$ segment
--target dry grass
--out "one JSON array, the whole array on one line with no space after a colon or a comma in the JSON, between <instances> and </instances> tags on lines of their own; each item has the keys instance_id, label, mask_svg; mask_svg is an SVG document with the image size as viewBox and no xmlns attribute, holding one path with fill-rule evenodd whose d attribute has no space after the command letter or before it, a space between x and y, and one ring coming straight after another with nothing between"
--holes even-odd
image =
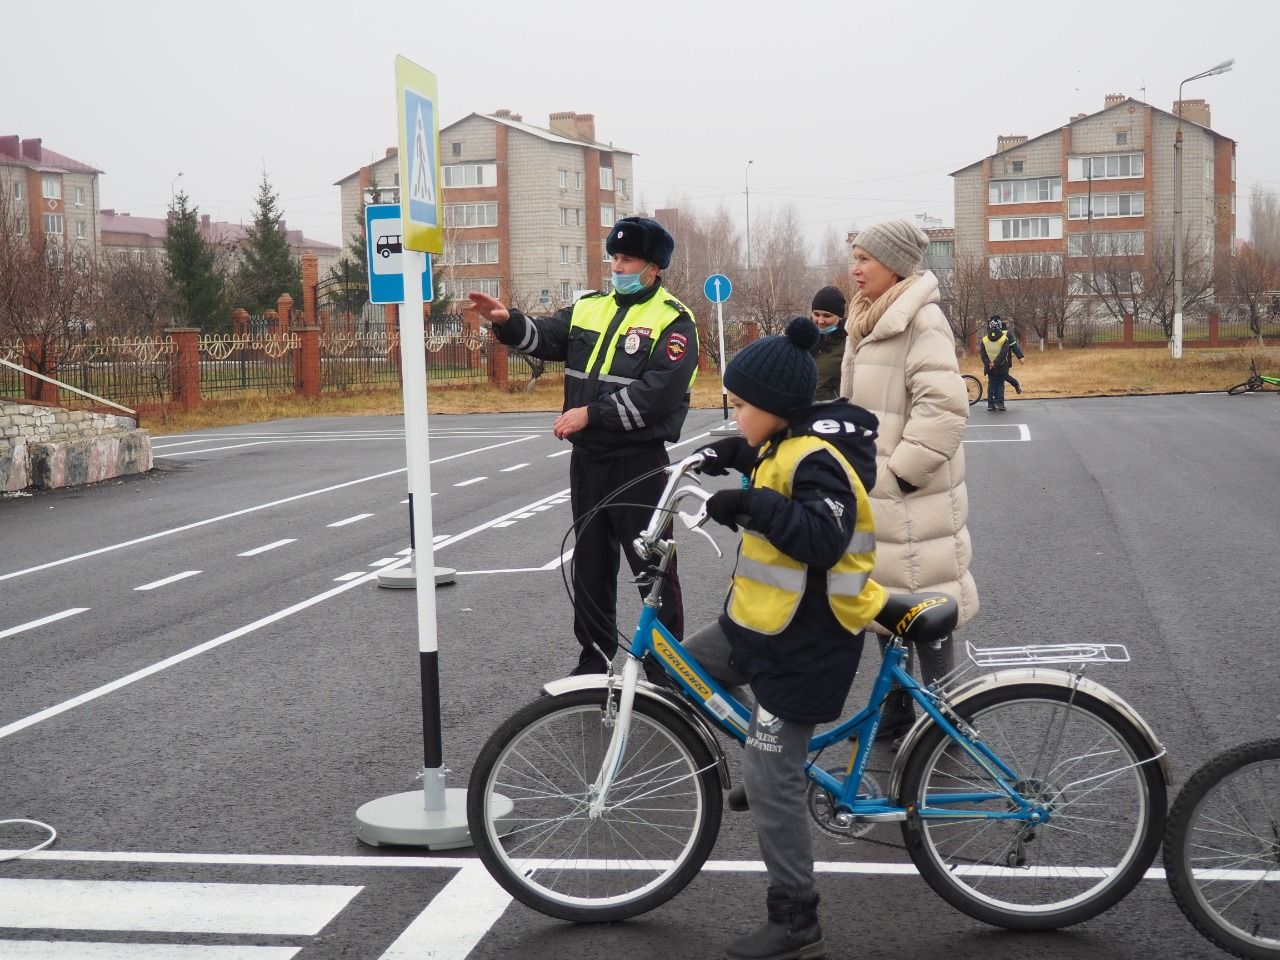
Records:
<instances>
[{"instance_id":1,"label":"dry grass","mask_svg":"<svg viewBox=\"0 0 1280 960\"><path fill-rule=\"evenodd\" d=\"M1247 379L1250 357L1256 358L1261 372L1280 376L1280 347L1253 347L1186 350L1182 360L1174 361L1166 349L1076 349L1039 351L1028 348L1026 363L1015 363L1014 373L1023 384L1023 399L1218 391ZM195 412L145 416L142 424L155 436L223 426L283 419L401 414L402 400L399 389L367 392L329 395L317 400L306 400L290 394L253 395L208 403ZM542 379L531 393L518 386L506 392L488 386L431 388L428 401L432 413L486 413L516 411L559 411L562 397L562 380L558 376ZM708 409L721 407L720 382L716 375L702 374L695 385L693 406ZM977 356L961 359L961 371L981 376L981 364Z\"/></svg>"}]
</instances>

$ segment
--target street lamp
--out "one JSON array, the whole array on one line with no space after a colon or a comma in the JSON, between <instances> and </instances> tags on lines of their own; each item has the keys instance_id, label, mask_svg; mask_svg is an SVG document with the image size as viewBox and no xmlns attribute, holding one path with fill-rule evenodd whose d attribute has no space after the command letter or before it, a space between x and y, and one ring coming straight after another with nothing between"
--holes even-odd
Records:
<instances>
[{"instance_id":1,"label":"street lamp","mask_svg":"<svg viewBox=\"0 0 1280 960\"><path fill-rule=\"evenodd\" d=\"M1176 106L1178 118L1174 144L1175 158L1175 202L1173 230L1174 234L1174 307L1173 328L1170 346L1173 359L1182 359L1183 323L1183 280L1184 262L1182 216L1183 188L1183 176L1182 87L1188 82L1229 72L1233 67L1234 59L1229 59L1217 65L1180 81Z\"/></svg>"},{"instance_id":2,"label":"street lamp","mask_svg":"<svg viewBox=\"0 0 1280 960\"><path fill-rule=\"evenodd\" d=\"M746 265L747 283L749 284L751 253L750 215L749 198L749 173L753 160L748 160L744 173L744 177L746 204Z\"/></svg>"},{"instance_id":3,"label":"street lamp","mask_svg":"<svg viewBox=\"0 0 1280 960\"><path fill-rule=\"evenodd\" d=\"M171 181L171 202L170 209L173 209L175 202L175 190L176 180L183 176L183 172L179 171L175 177Z\"/></svg>"}]
</instances>

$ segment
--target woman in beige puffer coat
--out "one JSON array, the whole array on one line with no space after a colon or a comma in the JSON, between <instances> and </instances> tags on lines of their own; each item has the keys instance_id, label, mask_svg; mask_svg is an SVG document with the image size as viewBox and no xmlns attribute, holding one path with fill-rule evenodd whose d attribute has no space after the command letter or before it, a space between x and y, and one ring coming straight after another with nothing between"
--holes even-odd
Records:
<instances>
[{"instance_id":1,"label":"woman in beige puffer coat","mask_svg":"<svg viewBox=\"0 0 1280 960\"><path fill-rule=\"evenodd\" d=\"M960 604L959 626L978 613L978 594L970 572L971 546L967 526L968 505L962 442L969 410L965 388L958 372L953 332L939 305L938 280L930 271L920 271L928 237L907 220L879 222L855 235L852 274L859 291L850 302L840 395L878 415L877 485L869 492L876 526L877 552L873 578L893 592L940 591L954 596ZM950 668L954 656L949 639L941 649L919 650L922 676L929 683ZM910 722L911 704L904 694L891 703L882 723L883 736L894 737Z\"/></svg>"}]
</instances>

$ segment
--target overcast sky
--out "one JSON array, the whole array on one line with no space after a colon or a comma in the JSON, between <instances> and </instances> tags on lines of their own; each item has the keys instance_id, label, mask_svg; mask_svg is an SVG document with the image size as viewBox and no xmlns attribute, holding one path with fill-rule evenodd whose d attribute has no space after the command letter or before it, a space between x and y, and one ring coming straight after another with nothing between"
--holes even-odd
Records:
<instances>
[{"instance_id":1,"label":"overcast sky","mask_svg":"<svg viewBox=\"0 0 1280 960\"><path fill-rule=\"evenodd\" d=\"M1073 113L1101 110L1105 93L1123 93L1170 110L1180 80L1233 57L1234 72L1188 84L1184 96L1208 99L1215 129L1238 142L1240 233L1247 236L1247 198L1254 183L1280 191L1280 59L1276 52L1280 6L1268 0L1080 3L883 2L587 3L570 0L424 0L375 4L222 0L213 3L64 0L53 5L5 4L0 65L0 134L42 138L46 147L101 168L102 207L163 217L173 182L214 219L248 220L264 168L280 197L288 223L316 239L341 242L337 182L396 143L393 57L400 53L437 74L442 124L506 106L541 127L555 110L595 114L597 138L635 152L638 202L649 209L684 200L708 209L722 203L742 224L748 159L752 219L773 205L793 204L810 238L888 217L924 214L952 225L952 172L993 152L997 133L1037 135L1062 125Z\"/></svg>"}]
</instances>

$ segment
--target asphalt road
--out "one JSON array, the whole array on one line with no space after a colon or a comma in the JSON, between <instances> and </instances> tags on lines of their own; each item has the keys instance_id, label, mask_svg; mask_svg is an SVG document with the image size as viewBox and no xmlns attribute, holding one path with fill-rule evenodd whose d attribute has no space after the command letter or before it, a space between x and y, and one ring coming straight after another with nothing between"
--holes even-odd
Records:
<instances>
[{"instance_id":1,"label":"asphalt road","mask_svg":"<svg viewBox=\"0 0 1280 960\"><path fill-rule=\"evenodd\" d=\"M0 818L30 817L55 825L61 836L48 851L0 864L0 958L255 960L343 958L552 958L581 955L710 957L762 915L763 879L749 818L728 814L710 865L676 900L633 922L584 928L551 920L498 896L470 850L436 853L363 846L354 836L354 811L368 800L412 789L423 757L414 593L377 588L376 570L402 562L408 544L402 423L398 417L276 422L155 440L157 470L142 477L0 501ZM1128 644L1134 661L1092 673L1135 705L1167 744L1178 783L1218 749L1275 731L1280 603L1273 546L1279 537L1280 405L1273 397L1202 396L1013 402L1005 415L974 408L966 443L980 616L963 635L978 645L1108 639ZM568 522L566 445L552 438L547 413L430 418L435 559L460 575L436 592L448 784L463 787L480 744L504 717L577 661L559 563ZM1150 879L1105 916L1058 934L1009 934L968 920L933 895L895 847L818 840L820 861L862 864L862 872L823 872L824 922L833 957L1211 957L1214 952L1176 912L1162 880ZM717 613L731 564L733 535L720 530L723 560L700 538L687 539L682 557L687 619L697 625ZM695 410L676 453L691 449L720 415ZM0 850L35 844L38 831L0 824ZM623 585L622 622L636 614L634 590ZM894 844L898 833L886 825L870 836Z\"/></svg>"}]
</instances>

